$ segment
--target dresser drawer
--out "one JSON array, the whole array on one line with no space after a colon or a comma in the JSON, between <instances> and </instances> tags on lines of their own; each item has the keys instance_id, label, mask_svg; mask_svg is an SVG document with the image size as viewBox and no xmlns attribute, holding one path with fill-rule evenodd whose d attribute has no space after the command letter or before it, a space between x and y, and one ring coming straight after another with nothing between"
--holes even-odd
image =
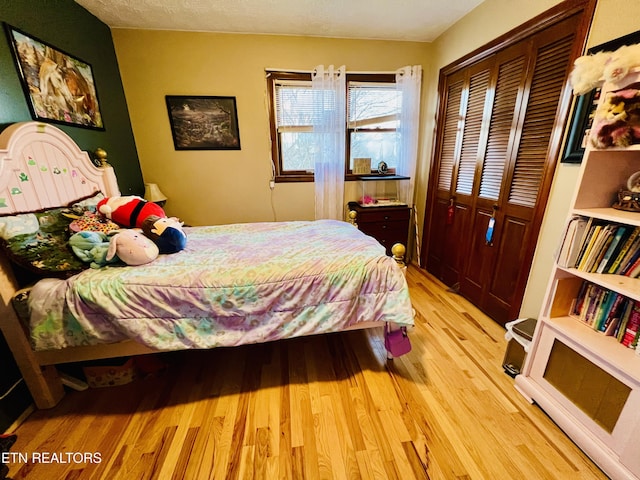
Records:
<instances>
[{"instance_id":1,"label":"dresser drawer","mask_svg":"<svg viewBox=\"0 0 640 480\"><path fill-rule=\"evenodd\" d=\"M405 208L391 209L378 207L370 207L357 210L356 223L372 223L396 221L408 221L410 217L410 208Z\"/></svg>"},{"instance_id":2,"label":"dresser drawer","mask_svg":"<svg viewBox=\"0 0 640 480\"><path fill-rule=\"evenodd\" d=\"M408 234L408 223L403 221L399 222L388 222L384 224L359 224L359 227L362 232L377 239L381 244L387 247L388 252L390 252L390 248L396 243L401 243L406 246Z\"/></svg>"},{"instance_id":3,"label":"dresser drawer","mask_svg":"<svg viewBox=\"0 0 640 480\"><path fill-rule=\"evenodd\" d=\"M408 232L410 223L411 209L407 206L375 207L362 207L354 202L349 202L349 209L357 212L356 219L355 219L359 229L364 233L374 238L386 248L387 255L391 255L391 248L395 243L400 243L407 247L408 239Z\"/></svg>"}]
</instances>

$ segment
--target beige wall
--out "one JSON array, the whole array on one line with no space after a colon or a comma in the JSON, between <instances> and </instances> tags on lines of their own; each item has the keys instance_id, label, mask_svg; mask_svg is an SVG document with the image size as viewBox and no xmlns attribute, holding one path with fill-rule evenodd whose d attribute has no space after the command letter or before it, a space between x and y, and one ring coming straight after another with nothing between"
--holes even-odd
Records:
<instances>
[{"instance_id":1,"label":"beige wall","mask_svg":"<svg viewBox=\"0 0 640 480\"><path fill-rule=\"evenodd\" d=\"M443 67L559 3L559 0L486 0L482 4L453 26L432 44L289 37L122 30L114 30L113 35L141 165L145 180L159 183L170 199L166 207L169 214L176 215L191 224L215 224L232 222L307 219L313 218L313 188L311 184L278 184L273 192L269 191L270 157L265 94L264 71L265 67L308 70L317 64L346 65L350 71L390 71L407 64L421 64L424 69L420 151L416 184L416 203L419 218L418 225L422 227L435 119L438 71ZM228 95L237 97L242 151L177 152L173 148L164 99L165 94ZM556 172L520 316L538 316L553 261L552 257L560 237L577 178L579 166L559 163ZM587 46L596 45L640 29L640 12L628 8L627 0L599 0ZM347 185L347 200L357 197L355 184Z\"/></svg>"},{"instance_id":2,"label":"beige wall","mask_svg":"<svg viewBox=\"0 0 640 480\"><path fill-rule=\"evenodd\" d=\"M427 81L435 86L439 69L443 67L529 19L561 2L554 0L537 1L519 0L487 0L452 27L433 43L433 68ZM558 163L526 291L519 317L537 317L542 304L553 262L553 256L560 239L579 172L579 165ZM599 0L587 42L588 47L594 46L640 29L640 12L629 8L625 0ZM430 90L424 103L429 111L424 112L425 138L423 142L423 151L430 151L432 144L432 130L434 126L436 90ZM428 162L422 162L418 178L422 188L417 191L416 205L424 205L426 198L426 188L428 176Z\"/></svg>"},{"instance_id":3,"label":"beige wall","mask_svg":"<svg viewBox=\"0 0 640 480\"><path fill-rule=\"evenodd\" d=\"M426 68L430 46L423 43L364 41L302 37L220 34L114 29L113 36L142 170L145 181L158 183L169 199L166 205L167 213L179 217L188 223L197 225L257 221L314 219L313 183L277 184L273 192L268 188L271 173L269 136L266 96L265 68L311 70L317 64L346 65L348 71L394 71L401 66L419 64ZM241 146L241 151L176 151L173 146L165 101L166 95L209 95L236 96ZM354 199L357 193L356 185L350 183L347 187L347 200Z\"/></svg>"},{"instance_id":4,"label":"beige wall","mask_svg":"<svg viewBox=\"0 0 640 480\"><path fill-rule=\"evenodd\" d=\"M431 156L433 144L438 94L437 88L439 71L446 66L557 4L559 0L486 0L475 9L451 27L432 44L432 60L425 72L424 84L430 86L423 94L422 114L423 134L420 157L416 181L416 205L421 239L428 183Z\"/></svg>"},{"instance_id":5,"label":"beige wall","mask_svg":"<svg viewBox=\"0 0 640 480\"><path fill-rule=\"evenodd\" d=\"M537 317L543 301L552 267L554 253L559 244L578 178L579 166L559 163L556 171L548 204L538 242L534 261L522 306L520 317ZM587 42L587 48L591 47L633 32L640 29L640 11L628 8L629 3L624 0L599 0L589 34ZM621 16L622 10L627 13Z\"/></svg>"}]
</instances>

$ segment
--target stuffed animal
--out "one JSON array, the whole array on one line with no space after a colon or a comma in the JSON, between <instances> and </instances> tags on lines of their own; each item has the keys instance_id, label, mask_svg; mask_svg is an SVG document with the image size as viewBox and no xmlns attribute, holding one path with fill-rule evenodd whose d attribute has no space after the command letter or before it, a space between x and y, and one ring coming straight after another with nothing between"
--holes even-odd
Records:
<instances>
[{"instance_id":1,"label":"stuffed animal","mask_svg":"<svg viewBox=\"0 0 640 480\"><path fill-rule=\"evenodd\" d=\"M168 254L177 252L184 249L186 245L187 239L186 235L182 228L183 224L176 217L162 218L155 215L150 215L144 221L142 225L143 233L157 245L161 254Z\"/></svg>"},{"instance_id":2,"label":"stuffed animal","mask_svg":"<svg viewBox=\"0 0 640 480\"><path fill-rule=\"evenodd\" d=\"M88 231L82 231L76 233L71 236L68 243L75 255L85 263L89 263L91 268L99 268L108 264L117 262L119 258L113 257L108 260L106 258L110 243L110 237L106 234L102 232Z\"/></svg>"},{"instance_id":3,"label":"stuffed animal","mask_svg":"<svg viewBox=\"0 0 640 480\"><path fill-rule=\"evenodd\" d=\"M139 196L121 196L117 197L108 197L98 202L97 207L98 211L109 219L123 227L131 228L134 227L141 228L144 220L150 215L155 215L159 217L166 217L164 210L158 205L152 202L148 202Z\"/></svg>"},{"instance_id":4,"label":"stuffed animal","mask_svg":"<svg viewBox=\"0 0 640 480\"><path fill-rule=\"evenodd\" d=\"M632 45L624 45L614 51L602 51L582 56L576 59L569 79L575 95L582 95L587 93L606 82L620 83L626 77L633 67L640 65L640 44L634 44Z\"/></svg>"},{"instance_id":5,"label":"stuffed animal","mask_svg":"<svg viewBox=\"0 0 640 480\"><path fill-rule=\"evenodd\" d=\"M158 247L140 231L132 229L126 229L118 232L111 238L105 260L109 261L116 256L127 265L134 266L146 264L156 259L159 253Z\"/></svg>"},{"instance_id":6,"label":"stuffed animal","mask_svg":"<svg viewBox=\"0 0 640 480\"><path fill-rule=\"evenodd\" d=\"M591 132L591 142L597 148L621 147L623 148L640 143L640 81L627 85L621 89L607 92L602 102L596 111Z\"/></svg>"},{"instance_id":7,"label":"stuffed animal","mask_svg":"<svg viewBox=\"0 0 640 480\"><path fill-rule=\"evenodd\" d=\"M570 81L575 95L581 95L589 92L601 84L603 80L603 70L611 52L598 52L593 54L582 56L576 59L574 63L574 67L570 75Z\"/></svg>"},{"instance_id":8,"label":"stuffed animal","mask_svg":"<svg viewBox=\"0 0 640 480\"><path fill-rule=\"evenodd\" d=\"M73 216L74 219L69 226L69 228L72 232L91 231L96 231L106 233L108 233L114 230L119 230L121 227L117 224L109 220L102 215L98 215L92 212L86 211L80 216Z\"/></svg>"}]
</instances>

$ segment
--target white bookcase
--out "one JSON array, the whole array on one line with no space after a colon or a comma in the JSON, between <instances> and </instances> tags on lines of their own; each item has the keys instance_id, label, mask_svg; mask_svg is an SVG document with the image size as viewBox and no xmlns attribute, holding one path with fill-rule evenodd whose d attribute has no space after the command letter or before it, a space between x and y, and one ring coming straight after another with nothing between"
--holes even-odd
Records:
<instances>
[{"instance_id":1,"label":"white bookcase","mask_svg":"<svg viewBox=\"0 0 640 480\"><path fill-rule=\"evenodd\" d=\"M550 278L531 347L520 375L516 376L516 388L529 400L537 403L602 470L613 479L640 479L640 356L634 350L623 345L614 337L607 336L569 313L584 279L635 300L640 300L640 279L610 274L596 274L555 265ZM622 211L611 208L619 190L626 188L627 179L634 173L640 171L640 145L634 145L625 149L613 148L598 150L587 146L570 212L571 216L577 215L640 227L640 213ZM622 85L605 84L602 89L601 102L607 92L638 81L640 76L626 77Z\"/></svg>"}]
</instances>

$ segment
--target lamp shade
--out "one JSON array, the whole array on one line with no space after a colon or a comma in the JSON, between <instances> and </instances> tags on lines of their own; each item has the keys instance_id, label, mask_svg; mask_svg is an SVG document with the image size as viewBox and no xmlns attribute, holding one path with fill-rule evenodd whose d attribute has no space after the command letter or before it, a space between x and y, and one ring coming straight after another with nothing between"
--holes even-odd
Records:
<instances>
[{"instance_id":1,"label":"lamp shade","mask_svg":"<svg viewBox=\"0 0 640 480\"><path fill-rule=\"evenodd\" d=\"M162 202L167 200L167 197L162 193L157 184L153 183L145 183L145 192L144 197L147 201L154 202Z\"/></svg>"}]
</instances>

